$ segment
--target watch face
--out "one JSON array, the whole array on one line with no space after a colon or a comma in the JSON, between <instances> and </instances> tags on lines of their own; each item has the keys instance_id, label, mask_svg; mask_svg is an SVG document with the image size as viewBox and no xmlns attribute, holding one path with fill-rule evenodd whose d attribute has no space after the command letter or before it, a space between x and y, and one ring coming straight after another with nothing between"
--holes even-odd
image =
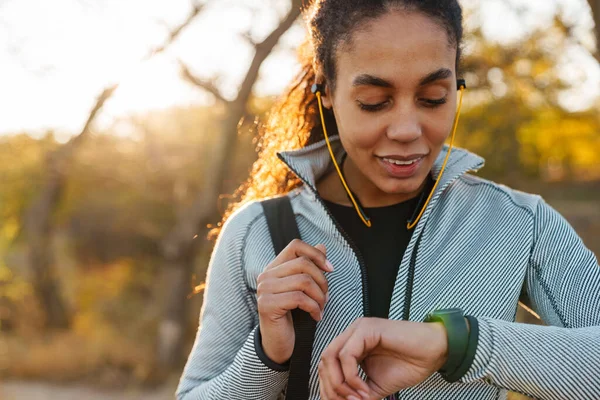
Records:
<instances>
[{"instance_id":1,"label":"watch face","mask_svg":"<svg viewBox=\"0 0 600 400\"><path fill-rule=\"evenodd\" d=\"M446 309L436 310L431 313L432 315L439 316L448 315L458 313L462 315L462 310L458 308L452 308L450 309Z\"/></svg>"}]
</instances>

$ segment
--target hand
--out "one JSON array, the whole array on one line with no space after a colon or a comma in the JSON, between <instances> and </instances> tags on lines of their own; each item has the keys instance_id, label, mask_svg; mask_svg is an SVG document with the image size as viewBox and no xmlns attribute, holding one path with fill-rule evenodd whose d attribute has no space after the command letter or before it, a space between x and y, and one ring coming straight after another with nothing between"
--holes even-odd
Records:
<instances>
[{"instance_id":1,"label":"hand","mask_svg":"<svg viewBox=\"0 0 600 400\"><path fill-rule=\"evenodd\" d=\"M319 366L320 391L322 400L379 400L400 390L421 383L443 366L447 358L447 333L442 323L425 323L374 318L360 318L330 344L322 354ZM367 381L362 381L358 369L359 364L368 377Z\"/></svg>"},{"instance_id":2,"label":"hand","mask_svg":"<svg viewBox=\"0 0 600 400\"><path fill-rule=\"evenodd\" d=\"M279 364L283 364L291 358L295 341L295 335L291 313L293 309L299 308L309 313L317 321L321 321L328 291L328 284L323 272L332 272L333 268L326 258L326 250L324 245L311 246L299 240L294 240L267 266L264 272L259 275L257 288L259 323L263 349L268 358Z\"/></svg>"}]
</instances>

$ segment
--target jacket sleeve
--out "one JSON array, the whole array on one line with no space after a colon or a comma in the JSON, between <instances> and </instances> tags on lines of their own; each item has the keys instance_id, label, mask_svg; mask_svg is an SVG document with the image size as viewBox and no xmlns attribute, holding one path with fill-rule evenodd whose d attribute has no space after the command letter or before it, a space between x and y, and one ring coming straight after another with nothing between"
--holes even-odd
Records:
<instances>
[{"instance_id":1,"label":"jacket sleeve","mask_svg":"<svg viewBox=\"0 0 600 400\"><path fill-rule=\"evenodd\" d=\"M244 278L242 255L245 238L252 221L237 213L226 222L218 239L209 264L207 281L196 339L182 374L176 394L178 400L216 400L237 398L263 400L276 399L287 383L288 371L273 369L273 365L268 366L262 361L256 350L257 310Z\"/></svg>"},{"instance_id":2,"label":"jacket sleeve","mask_svg":"<svg viewBox=\"0 0 600 400\"><path fill-rule=\"evenodd\" d=\"M541 399L600 399L600 267L596 258L562 216L540 199L534 216L534 239L526 279L526 288L534 308L548 326L536 326L479 317L479 339L475 358L468 372L460 380L465 383L484 378L490 384Z\"/></svg>"}]
</instances>

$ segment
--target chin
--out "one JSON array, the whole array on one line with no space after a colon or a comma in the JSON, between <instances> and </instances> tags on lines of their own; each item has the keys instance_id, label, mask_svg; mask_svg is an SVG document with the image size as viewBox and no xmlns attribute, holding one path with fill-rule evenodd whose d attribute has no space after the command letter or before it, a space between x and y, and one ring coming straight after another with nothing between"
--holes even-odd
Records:
<instances>
[{"instance_id":1,"label":"chin","mask_svg":"<svg viewBox=\"0 0 600 400\"><path fill-rule=\"evenodd\" d=\"M422 177L419 173L419 176L415 176L410 178L401 180L393 178L385 178L385 181L380 185L378 185L381 191L390 195L409 195L419 191L421 188L426 178L426 175Z\"/></svg>"}]
</instances>

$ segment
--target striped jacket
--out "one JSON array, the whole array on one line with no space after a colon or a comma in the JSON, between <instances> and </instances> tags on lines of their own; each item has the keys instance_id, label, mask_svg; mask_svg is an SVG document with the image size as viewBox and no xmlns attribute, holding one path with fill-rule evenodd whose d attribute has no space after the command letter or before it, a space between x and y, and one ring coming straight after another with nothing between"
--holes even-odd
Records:
<instances>
[{"instance_id":1,"label":"striped jacket","mask_svg":"<svg viewBox=\"0 0 600 400\"><path fill-rule=\"evenodd\" d=\"M454 149L436 192L414 231L398 271L389 312L389 319L422 321L432 309L457 307L478 319L480 333L475 358L469 371L456 383L449 384L436 373L420 384L399 392L399 399L505 399L508 391L516 391L541 399L600 399L600 268L594 254L588 250L568 223L539 196L522 193L468 174L483 167L483 159L462 149ZM178 400L276 399L286 385L288 372L258 355L255 342L258 319L256 292L257 277L275 256L261 204L255 202L243 206L225 223L210 260L199 330L177 390ZM327 211L315 188L317 180L330 170L332 164L324 141L296 151L281 153L280 157L305 184L289 194L303 240L312 245L323 243L335 271L327 274L331 298L324 309L324 318L318 323L312 357L310 384L311 400L319 399L317 364L321 353L329 343L356 319L368 314L360 262L350 243ZM517 305L522 289L527 291L534 309L548 326L538 326L515 323ZM434 165L433 176L437 179L445 153L445 149ZM332 138L337 158L344 152L338 138Z\"/></svg>"}]
</instances>

